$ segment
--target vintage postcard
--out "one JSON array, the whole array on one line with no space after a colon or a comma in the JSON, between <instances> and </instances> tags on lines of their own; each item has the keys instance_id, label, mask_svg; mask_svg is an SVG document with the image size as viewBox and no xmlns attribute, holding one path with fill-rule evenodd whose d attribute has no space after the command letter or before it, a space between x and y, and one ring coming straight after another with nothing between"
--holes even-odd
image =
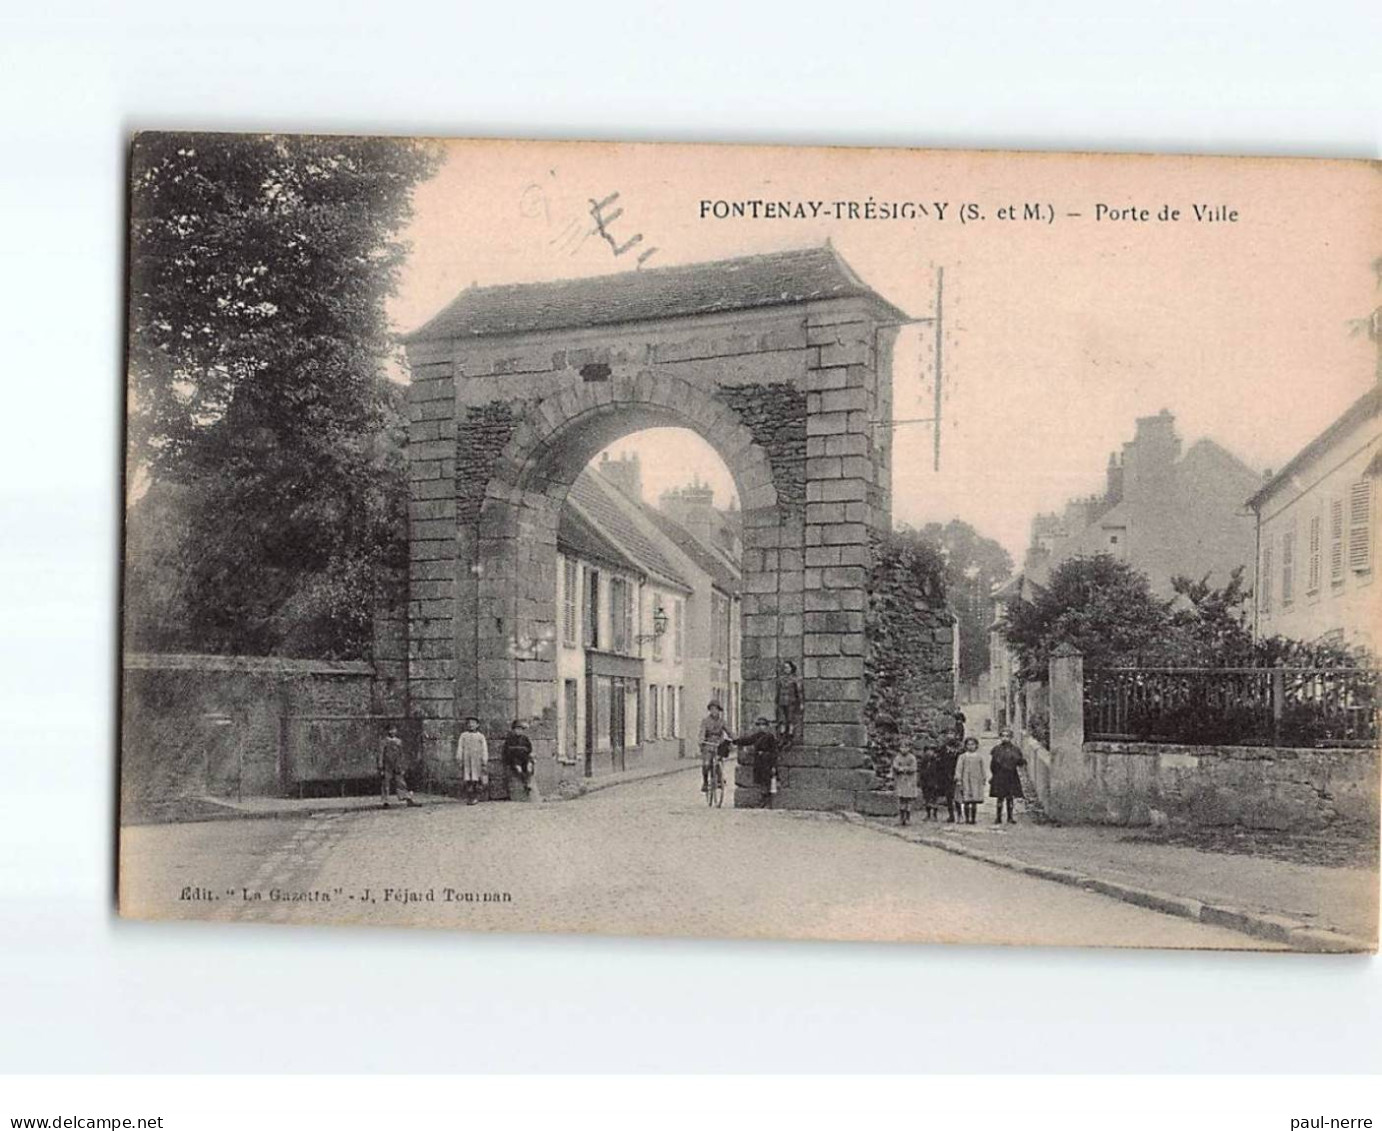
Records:
<instances>
[{"instance_id":1,"label":"vintage postcard","mask_svg":"<svg viewBox=\"0 0 1382 1131\"><path fill-rule=\"evenodd\" d=\"M1382 177L1365 161L150 133L132 139L129 166L129 313L118 906L127 917L633 935L1369 952L1378 938Z\"/></svg>"}]
</instances>

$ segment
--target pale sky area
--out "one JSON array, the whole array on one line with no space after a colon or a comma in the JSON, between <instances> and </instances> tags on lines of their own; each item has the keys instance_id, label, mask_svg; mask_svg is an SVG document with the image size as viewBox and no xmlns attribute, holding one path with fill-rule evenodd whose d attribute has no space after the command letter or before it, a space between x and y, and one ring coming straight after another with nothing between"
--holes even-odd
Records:
<instances>
[{"instance_id":1,"label":"pale sky area","mask_svg":"<svg viewBox=\"0 0 1382 1131\"><path fill-rule=\"evenodd\" d=\"M621 242L641 232L650 268L823 243L827 238L864 281L915 318L933 314L936 265L945 267L944 418L941 471L932 471L930 426L897 429L893 489L895 521L916 524L960 516L1021 559L1033 514L1102 488L1107 456L1132 436L1135 417L1170 409L1186 447L1202 436L1213 438L1256 470L1279 466L1371 386L1373 345L1348 327L1379 301L1370 262L1382 252L1382 220L1375 207L1378 173L1362 162L925 153L921 151L492 143L455 143L441 172L417 191L411 255L390 313L400 332L417 327L467 286L604 274L633 268L634 252L615 258L609 243L587 232L590 203L618 191L624 212L613 228ZM701 219L701 200L947 202L946 219L865 220ZM729 475L708 445L675 442L684 433L659 430L612 446L641 453L647 498L698 473L727 501ZM930 416L933 345L929 325L903 329L895 361L895 417ZM1027 202L1054 208L1055 223L998 219L998 209ZM1099 205L1148 207L1150 220L1094 221ZM1195 222L1194 203L1237 209L1238 222ZM1163 203L1182 210L1179 223L1155 221ZM965 202L985 213L982 222L957 222Z\"/></svg>"}]
</instances>

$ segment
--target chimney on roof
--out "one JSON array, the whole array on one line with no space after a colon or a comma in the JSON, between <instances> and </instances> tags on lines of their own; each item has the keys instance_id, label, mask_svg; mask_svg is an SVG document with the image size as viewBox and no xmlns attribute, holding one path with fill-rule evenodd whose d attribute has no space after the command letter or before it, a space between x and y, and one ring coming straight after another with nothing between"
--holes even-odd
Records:
<instances>
[{"instance_id":1,"label":"chimney on roof","mask_svg":"<svg viewBox=\"0 0 1382 1131\"><path fill-rule=\"evenodd\" d=\"M598 467L603 477L634 499L641 501L643 496L640 460L637 453L621 453L618 459L614 461L609 460L608 452L604 452Z\"/></svg>"},{"instance_id":2,"label":"chimney on roof","mask_svg":"<svg viewBox=\"0 0 1382 1131\"><path fill-rule=\"evenodd\" d=\"M692 533L705 544L713 546L717 544L717 531L720 525L719 516L714 507L714 489L710 485L701 483L697 474L691 484L663 491L659 501L660 509L680 525Z\"/></svg>"},{"instance_id":3,"label":"chimney on roof","mask_svg":"<svg viewBox=\"0 0 1382 1131\"><path fill-rule=\"evenodd\" d=\"M1107 507L1115 506L1122 500L1124 483L1124 471L1118 453L1111 451L1106 473L1106 486L1104 501Z\"/></svg>"},{"instance_id":4,"label":"chimney on roof","mask_svg":"<svg viewBox=\"0 0 1382 1131\"><path fill-rule=\"evenodd\" d=\"M1175 419L1168 409L1163 409L1159 414L1137 418L1134 440L1124 445L1122 490L1129 499L1166 498L1174 480L1174 467L1181 454L1181 441L1175 429Z\"/></svg>"}]
</instances>

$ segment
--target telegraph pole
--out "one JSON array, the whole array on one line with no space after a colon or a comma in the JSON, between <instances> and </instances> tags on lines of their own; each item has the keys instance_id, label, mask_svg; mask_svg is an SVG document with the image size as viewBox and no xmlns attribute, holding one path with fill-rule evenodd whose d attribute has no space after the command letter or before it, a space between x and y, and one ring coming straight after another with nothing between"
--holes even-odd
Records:
<instances>
[{"instance_id":1,"label":"telegraph pole","mask_svg":"<svg viewBox=\"0 0 1382 1131\"><path fill-rule=\"evenodd\" d=\"M901 325L915 325L931 323L935 326L934 386L933 417L896 419L886 422L874 422L875 427L895 428L900 426L918 424L932 424L934 429L933 442L933 469L938 472L940 467L943 394L943 267L938 267L936 278L936 305L934 317L911 320Z\"/></svg>"},{"instance_id":2,"label":"telegraph pole","mask_svg":"<svg viewBox=\"0 0 1382 1131\"><path fill-rule=\"evenodd\" d=\"M943 320L943 267L938 265L936 288L934 391L934 438L934 447L933 470L939 473L940 467L942 427L942 372L944 327Z\"/></svg>"}]
</instances>

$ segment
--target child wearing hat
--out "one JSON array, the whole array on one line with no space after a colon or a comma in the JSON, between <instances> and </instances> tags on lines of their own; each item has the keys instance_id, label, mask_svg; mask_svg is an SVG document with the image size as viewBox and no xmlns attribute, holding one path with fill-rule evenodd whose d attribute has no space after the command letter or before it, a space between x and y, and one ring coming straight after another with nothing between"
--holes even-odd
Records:
<instances>
[{"instance_id":1,"label":"child wearing hat","mask_svg":"<svg viewBox=\"0 0 1382 1131\"><path fill-rule=\"evenodd\" d=\"M521 719L514 719L501 751L508 781L510 800L540 801L534 778L535 765L531 740L527 736L527 723Z\"/></svg>"}]
</instances>

